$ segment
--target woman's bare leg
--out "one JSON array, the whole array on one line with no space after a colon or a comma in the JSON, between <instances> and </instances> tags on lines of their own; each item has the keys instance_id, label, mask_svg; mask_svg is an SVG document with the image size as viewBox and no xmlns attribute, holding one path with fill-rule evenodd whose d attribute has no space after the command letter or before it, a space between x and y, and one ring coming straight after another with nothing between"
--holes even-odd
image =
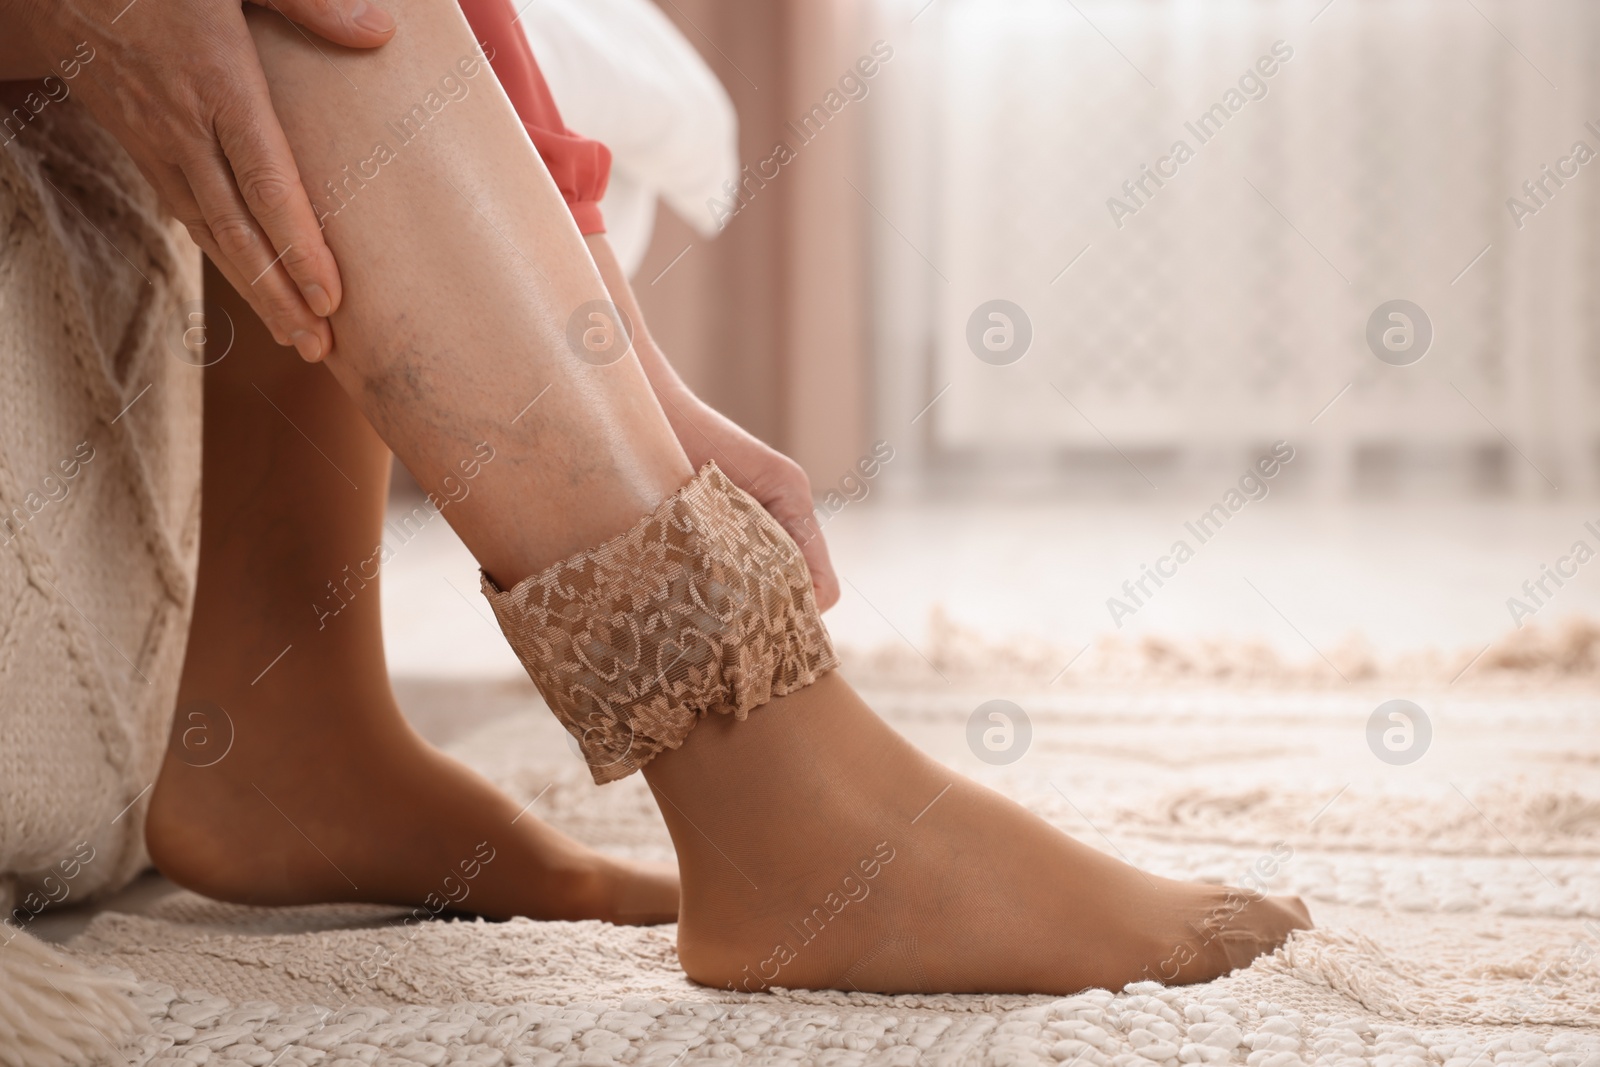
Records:
<instances>
[{"instance_id":1,"label":"woman's bare leg","mask_svg":"<svg viewBox=\"0 0 1600 1067\"><path fill-rule=\"evenodd\" d=\"M264 905L359 900L421 905L456 898L450 906L494 916L653 922L673 921L678 908L676 874L668 867L641 867L607 859L555 832L471 771L429 746L409 728L393 699L384 658L377 573L381 543L405 550L383 527L391 453L325 368L287 356L246 303L208 263L206 286L209 303L232 321L233 347L206 374L202 541L195 610L171 747L152 800L146 836L155 862L173 881L221 899ZM461 862L478 863L484 842L495 857L470 881L461 877ZM442 522L421 510L415 522Z\"/></svg>"},{"instance_id":2,"label":"woman's bare leg","mask_svg":"<svg viewBox=\"0 0 1600 1067\"><path fill-rule=\"evenodd\" d=\"M427 491L449 500L486 446L495 454L470 481L470 493L444 513L487 572L508 587L525 575L624 530L694 474L635 357L601 365L578 357L568 331L589 327L588 310L609 296L566 207L455 5L445 0L407 0L395 14L408 20L380 58L319 43L320 55L281 15L249 11L277 111L295 132L296 157L318 208L339 207L325 222L345 279L367 294L334 317L335 347L325 365Z\"/></svg>"},{"instance_id":3,"label":"woman's bare leg","mask_svg":"<svg viewBox=\"0 0 1600 1067\"><path fill-rule=\"evenodd\" d=\"M1058 992L1148 978L1189 981L1212 977L1274 946L1306 917L1297 902L1241 901L1222 890L1153 879L1079 844L1022 809L923 758L869 711L837 673L756 710L746 722L707 720L645 770L678 847L683 880L679 954L691 976L714 984ZM689 479L692 473L634 358L599 367L576 357L565 336L572 314L607 291L506 102L493 85L478 80L465 97L440 103L420 136L380 153L386 158L329 223L327 235L347 283L328 368L426 487L438 489L480 442L492 442L497 456L447 518L502 587L619 534ZM437 0L398 0L400 31L380 55L318 54L280 21L256 16L253 23L276 105L310 188L367 157L471 46L464 23L451 5Z\"/></svg>"}]
</instances>

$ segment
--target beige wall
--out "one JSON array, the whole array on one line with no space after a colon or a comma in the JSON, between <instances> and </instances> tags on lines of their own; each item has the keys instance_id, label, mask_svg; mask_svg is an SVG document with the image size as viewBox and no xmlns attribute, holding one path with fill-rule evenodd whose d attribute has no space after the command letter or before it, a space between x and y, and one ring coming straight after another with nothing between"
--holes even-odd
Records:
<instances>
[{"instance_id":1,"label":"beige wall","mask_svg":"<svg viewBox=\"0 0 1600 1067\"><path fill-rule=\"evenodd\" d=\"M797 155L709 242L663 209L652 246L635 281L651 329L692 387L711 403L803 464L818 486L834 482L864 452L867 428L865 205L846 179L860 187L864 114L847 106L811 143L802 145L783 127L815 105L854 61L868 50L856 0L659 0L663 9L702 53L727 88L740 115L740 161L751 166L769 157L780 138L794 146ZM687 247L689 251L658 280L658 275Z\"/></svg>"}]
</instances>

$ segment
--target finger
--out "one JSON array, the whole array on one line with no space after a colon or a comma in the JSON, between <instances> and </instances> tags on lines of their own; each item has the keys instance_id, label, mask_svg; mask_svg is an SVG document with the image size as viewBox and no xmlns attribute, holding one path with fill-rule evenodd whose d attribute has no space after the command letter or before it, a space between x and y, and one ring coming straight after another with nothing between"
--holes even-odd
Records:
<instances>
[{"instance_id":1,"label":"finger","mask_svg":"<svg viewBox=\"0 0 1600 1067\"><path fill-rule=\"evenodd\" d=\"M810 502L808 487L795 494L783 491L778 498L764 504L790 535L800 549L809 570L819 610L825 611L839 601L840 587L825 540L811 511L806 509Z\"/></svg>"},{"instance_id":2,"label":"finger","mask_svg":"<svg viewBox=\"0 0 1600 1067\"><path fill-rule=\"evenodd\" d=\"M824 538L819 531L801 546L802 554L806 561L811 575L818 611L826 611L840 600L840 583L834 570Z\"/></svg>"},{"instance_id":3,"label":"finger","mask_svg":"<svg viewBox=\"0 0 1600 1067\"><path fill-rule=\"evenodd\" d=\"M247 277L241 277L234 264L222 255L182 170L174 164L167 164L145 175L159 192L168 210L186 229L194 241L229 282L251 305L258 317L263 317L259 301L250 301L250 289ZM274 332L274 341L281 345L287 344L286 338Z\"/></svg>"},{"instance_id":4,"label":"finger","mask_svg":"<svg viewBox=\"0 0 1600 1067\"><path fill-rule=\"evenodd\" d=\"M212 243L208 250L234 286L249 301L279 342L293 344L307 362L317 362L329 351L332 332L326 320L314 315L277 262L277 257L233 183L232 175L222 154L211 149L180 163L202 218L197 241L206 247L206 238Z\"/></svg>"},{"instance_id":5,"label":"finger","mask_svg":"<svg viewBox=\"0 0 1600 1067\"><path fill-rule=\"evenodd\" d=\"M221 148L232 167L234 182L251 214L272 245L280 267L289 275L312 313L325 318L337 308L343 295L338 270L306 193L291 150L275 114L265 80L251 53L253 72L243 72L248 89L241 96L218 109L213 123Z\"/></svg>"},{"instance_id":6,"label":"finger","mask_svg":"<svg viewBox=\"0 0 1600 1067\"><path fill-rule=\"evenodd\" d=\"M790 459L769 451L769 461L761 465L762 473L748 490L785 529L800 549L809 570L819 611L825 611L838 601L840 594L838 579L832 565L826 543L817 524L809 480L803 470Z\"/></svg>"},{"instance_id":7,"label":"finger","mask_svg":"<svg viewBox=\"0 0 1600 1067\"><path fill-rule=\"evenodd\" d=\"M341 45L362 48L376 47L386 42L393 36L395 25L393 18L382 8L365 0L252 0L261 6L278 12L315 33Z\"/></svg>"}]
</instances>

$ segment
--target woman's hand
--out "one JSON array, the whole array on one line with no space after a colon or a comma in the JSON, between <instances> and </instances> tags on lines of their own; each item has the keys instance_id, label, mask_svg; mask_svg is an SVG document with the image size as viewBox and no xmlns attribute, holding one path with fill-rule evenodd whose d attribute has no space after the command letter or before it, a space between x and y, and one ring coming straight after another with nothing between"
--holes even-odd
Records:
<instances>
[{"instance_id":1,"label":"woman's hand","mask_svg":"<svg viewBox=\"0 0 1600 1067\"><path fill-rule=\"evenodd\" d=\"M799 546L810 572L819 611L828 609L839 600L839 585L826 545L815 520L809 480L799 464L765 444L698 398L684 383L650 335L632 289L604 233L594 233L584 238L613 300L630 321L634 351L679 442L695 470L712 459L732 482L756 499L782 525Z\"/></svg>"},{"instance_id":2,"label":"woman's hand","mask_svg":"<svg viewBox=\"0 0 1600 1067\"><path fill-rule=\"evenodd\" d=\"M239 0L4 0L8 24L22 30L37 61L52 68L73 57L84 43L94 51L72 84L91 113L122 145L174 215L263 319L280 344L293 343L304 359L320 359L332 345L327 317L341 301L340 279L272 105ZM351 47L377 47L391 38L395 23L383 10L363 0L255 0L328 40Z\"/></svg>"},{"instance_id":3,"label":"woman's hand","mask_svg":"<svg viewBox=\"0 0 1600 1067\"><path fill-rule=\"evenodd\" d=\"M808 477L796 462L762 442L699 399L685 387L676 384L664 393L658 386L657 395L685 452L696 469L712 458L727 477L756 500L783 525L800 548L809 567L818 608L825 611L839 601L840 589L824 539L813 516L813 501Z\"/></svg>"}]
</instances>

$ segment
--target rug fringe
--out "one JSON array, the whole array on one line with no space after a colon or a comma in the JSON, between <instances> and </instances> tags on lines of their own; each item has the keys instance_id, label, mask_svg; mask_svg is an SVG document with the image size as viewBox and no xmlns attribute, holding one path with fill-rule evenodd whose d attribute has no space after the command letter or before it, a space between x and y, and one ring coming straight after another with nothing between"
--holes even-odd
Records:
<instances>
[{"instance_id":1,"label":"rug fringe","mask_svg":"<svg viewBox=\"0 0 1600 1067\"><path fill-rule=\"evenodd\" d=\"M73 1067L115 1059L118 1047L134 1036L150 1031L150 1021L139 1011L129 995L138 989L134 982L97 973L73 961L25 932L17 931L0 948L0 1067Z\"/></svg>"}]
</instances>

